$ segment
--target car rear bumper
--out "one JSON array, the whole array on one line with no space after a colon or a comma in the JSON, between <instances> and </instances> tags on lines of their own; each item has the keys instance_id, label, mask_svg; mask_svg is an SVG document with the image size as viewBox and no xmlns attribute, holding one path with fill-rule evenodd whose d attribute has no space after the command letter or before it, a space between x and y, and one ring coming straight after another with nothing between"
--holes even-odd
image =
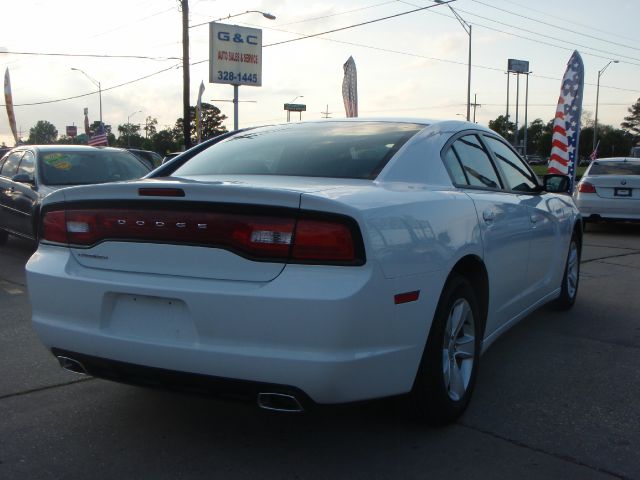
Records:
<instances>
[{"instance_id":1,"label":"car rear bumper","mask_svg":"<svg viewBox=\"0 0 640 480\"><path fill-rule=\"evenodd\" d=\"M406 393L411 390L442 284L440 273L401 279L387 280L371 262L363 267L287 266L281 275L269 282L246 282L118 272L84 267L64 248L42 245L27 264L27 279L31 299L33 324L43 343L51 348L126 364L204 376L287 386L301 392L315 403L342 403ZM418 301L395 306L392 295L413 290L422 291Z\"/></svg>"},{"instance_id":2,"label":"car rear bumper","mask_svg":"<svg viewBox=\"0 0 640 480\"><path fill-rule=\"evenodd\" d=\"M575 200L577 205L583 218L587 220L600 218L604 219L635 220L640 220L640 201L631 199L608 199L604 198L588 199L579 197Z\"/></svg>"}]
</instances>

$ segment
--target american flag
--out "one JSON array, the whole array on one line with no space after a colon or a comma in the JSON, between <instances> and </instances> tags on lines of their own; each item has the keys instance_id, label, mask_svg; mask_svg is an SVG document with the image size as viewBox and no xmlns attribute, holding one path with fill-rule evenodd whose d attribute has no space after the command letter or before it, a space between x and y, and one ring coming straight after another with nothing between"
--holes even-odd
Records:
<instances>
[{"instance_id":1,"label":"american flag","mask_svg":"<svg viewBox=\"0 0 640 480\"><path fill-rule=\"evenodd\" d=\"M107 135L104 129L104 126L101 122L97 133L88 139L88 146L108 146L108 140Z\"/></svg>"},{"instance_id":2,"label":"american flag","mask_svg":"<svg viewBox=\"0 0 640 480\"><path fill-rule=\"evenodd\" d=\"M553 126L552 147L548 169L549 173L563 174L570 176L572 188L575 182L575 173L578 154L582 100L584 88L584 65L579 53L574 51L568 63L567 68L563 77L561 91L557 107Z\"/></svg>"}]
</instances>

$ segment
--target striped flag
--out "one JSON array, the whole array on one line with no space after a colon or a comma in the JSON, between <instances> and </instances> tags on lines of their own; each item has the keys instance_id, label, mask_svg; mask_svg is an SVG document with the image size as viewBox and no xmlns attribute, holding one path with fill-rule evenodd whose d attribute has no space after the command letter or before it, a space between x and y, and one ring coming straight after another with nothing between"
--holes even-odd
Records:
<instances>
[{"instance_id":1,"label":"striped flag","mask_svg":"<svg viewBox=\"0 0 640 480\"><path fill-rule=\"evenodd\" d=\"M89 138L88 143L89 146L108 146L108 138L106 133L104 129L104 126L101 122L97 133Z\"/></svg>"},{"instance_id":2,"label":"striped flag","mask_svg":"<svg viewBox=\"0 0 640 480\"><path fill-rule=\"evenodd\" d=\"M548 169L549 173L569 175L572 188L575 182L575 172L579 157L578 152L583 93L584 89L584 65L579 53L574 51L569 61L564 75L553 126L552 147Z\"/></svg>"}]
</instances>

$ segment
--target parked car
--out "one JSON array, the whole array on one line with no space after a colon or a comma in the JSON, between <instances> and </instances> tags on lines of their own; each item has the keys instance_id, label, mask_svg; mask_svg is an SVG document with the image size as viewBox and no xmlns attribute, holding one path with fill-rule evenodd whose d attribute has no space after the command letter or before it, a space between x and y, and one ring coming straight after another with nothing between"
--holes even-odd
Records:
<instances>
[{"instance_id":1,"label":"parked car","mask_svg":"<svg viewBox=\"0 0 640 480\"><path fill-rule=\"evenodd\" d=\"M405 394L417 417L435 425L453 421L465 410L474 389L481 353L513 324L551 300L560 308L571 308L577 296L582 222L568 190L568 177L548 174L542 185L524 160L495 132L470 122L348 119L270 126L229 133L200 144L140 181L55 191L44 200L39 248L26 266L34 326L40 338L66 369L118 381L248 395L264 409L299 411L318 404L334 404Z\"/></svg>"},{"instance_id":2,"label":"parked car","mask_svg":"<svg viewBox=\"0 0 640 480\"><path fill-rule=\"evenodd\" d=\"M137 149L133 149L129 148L128 151L134 154L142 160L148 165L150 169L154 169L163 163L163 157L157 153L152 151Z\"/></svg>"},{"instance_id":3,"label":"parked car","mask_svg":"<svg viewBox=\"0 0 640 480\"><path fill-rule=\"evenodd\" d=\"M583 175L574 192L574 199L585 221L612 220L640 220L640 159L623 157L612 157L599 159L591 163Z\"/></svg>"},{"instance_id":4,"label":"parked car","mask_svg":"<svg viewBox=\"0 0 640 480\"><path fill-rule=\"evenodd\" d=\"M135 156L121 149L107 148L101 149L87 146L47 145L38 146L31 145L14 148L0 160L0 245L6 241L8 233L32 240L36 238L36 228L40 203L46 195L60 188L75 185L101 183L137 179L147 174L151 170Z\"/></svg>"}]
</instances>

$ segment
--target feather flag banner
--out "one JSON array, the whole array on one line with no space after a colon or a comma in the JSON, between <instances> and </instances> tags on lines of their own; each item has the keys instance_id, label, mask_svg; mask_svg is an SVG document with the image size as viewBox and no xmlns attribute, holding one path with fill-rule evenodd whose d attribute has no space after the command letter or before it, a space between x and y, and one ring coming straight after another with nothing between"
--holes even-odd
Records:
<instances>
[{"instance_id":1,"label":"feather flag banner","mask_svg":"<svg viewBox=\"0 0 640 480\"><path fill-rule=\"evenodd\" d=\"M552 146L548 169L548 173L564 174L570 176L572 190L575 183L576 167L579 161L578 150L581 125L582 104L584 87L584 64L579 53L574 51L568 63L562 80L562 84L553 125Z\"/></svg>"},{"instance_id":2,"label":"feather flag banner","mask_svg":"<svg viewBox=\"0 0 640 480\"><path fill-rule=\"evenodd\" d=\"M351 55L343 66L344 70L344 76L342 86L343 99L347 117L358 117L358 105L357 82L357 72L355 62Z\"/></svg>"},{"instance_id":3,"label":"feather flag banner","mask_svg":"<svg viewBox=\"0 0 640 480\"><path fill-rule=\"evenodd\" d=\"M18 144L19 140L17 132L13 103L9 71L7 66L5 71L4 82L4 87L5 101L9 124L16 144Z\"/></svg>"}]
</instances>

